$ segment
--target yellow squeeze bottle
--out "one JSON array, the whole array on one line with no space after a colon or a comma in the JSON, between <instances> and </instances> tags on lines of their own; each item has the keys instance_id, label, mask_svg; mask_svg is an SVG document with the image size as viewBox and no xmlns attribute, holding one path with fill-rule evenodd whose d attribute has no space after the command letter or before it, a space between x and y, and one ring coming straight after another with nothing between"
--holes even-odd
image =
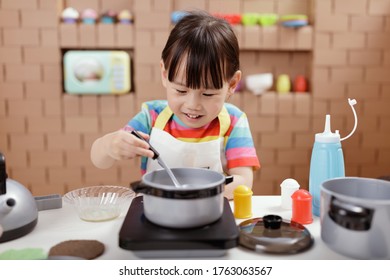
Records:
<instances>
[{"instance_id":1,"label":"yellow squeeze bottle","mask_svg":"<svg viewBox=\"0 0 390 280\"><path fill-rule=\"evenodd\" d=\"M252 190L248 187L244 185L240 185L235 188L233 195L234 193L234 214L235 218L240 219L248 218L252 216L252 194L253 194Z\"/></svg>"}]
</instances>

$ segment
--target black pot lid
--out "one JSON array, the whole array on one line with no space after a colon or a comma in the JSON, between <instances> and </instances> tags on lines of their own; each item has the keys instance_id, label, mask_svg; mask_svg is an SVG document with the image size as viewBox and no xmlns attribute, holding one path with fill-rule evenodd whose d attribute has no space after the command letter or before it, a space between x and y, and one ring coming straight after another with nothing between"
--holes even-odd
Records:
<instances>
[{"instance_id":1,"label":"black pot lid","mask_svg":"<svg viewBox=\"0 0 390 280\"><path fill-rule=\"evenodd\" d=\"M245 247L256 251L268 253L293 254L303 251L313 246L314 240L309 231L302 225L293 221L283 220L279 215L267 215L261 218L254 218L244 221L239 224L240 233L239 244Z\"/></svg>"}]
</instances>

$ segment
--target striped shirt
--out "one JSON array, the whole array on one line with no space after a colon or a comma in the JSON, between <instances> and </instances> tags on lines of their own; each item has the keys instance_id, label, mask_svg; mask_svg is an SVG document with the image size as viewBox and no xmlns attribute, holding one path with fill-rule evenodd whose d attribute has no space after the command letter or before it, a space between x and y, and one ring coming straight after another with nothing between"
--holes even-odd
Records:
<instances>
[{"instance_id":1,"label":"striped shirt","mask_svg":"<svg viewBox=\"0 0 390 280\"><path fill-rule=\"evenodd\" d=\"M247 118L245 113L235 106L226 102L224 105L230 117L230 126L224 137L224 149L227 162L227 169L238 167L252 167L256 169L260 168L260 164L257 156ZM186 142L196 143L215 140L219 138L220 128L219 118L215 118L211 123L199 128L191 128L185 125L177 116L173 115L166 125L164 131L168 133L177 139ZM167 100L155 100L146 102L142 104L142 109L134 118L133 117L123 129L127 131L135 130L143 132L150 135L153 127L159 114L163 111L167 104ZM146 170L147 158L141 159L141 170L143 174Z\"/></svg>"}]
</instances>

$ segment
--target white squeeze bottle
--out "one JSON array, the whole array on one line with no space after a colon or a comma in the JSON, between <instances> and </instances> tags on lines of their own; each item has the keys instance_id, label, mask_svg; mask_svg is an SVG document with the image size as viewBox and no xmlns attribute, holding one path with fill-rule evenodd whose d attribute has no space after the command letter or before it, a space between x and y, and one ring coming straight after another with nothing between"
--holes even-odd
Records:
<instances>
[{"instance_id":1,"label":"white squeeze bottle","mask_svg":"<svg viewBox=\"0 0 390 280\"><path fill-rule=\"evenodd\" d=\"M310 164L309 187L309 191L312 196L312 204L313 214L316 216L320 216L320 192L321 184L326 180L338 177L344 177L345 175L344 159L341 145L341 141L345 140L351 136L355 132L357 125L357 117L356 112L353 106L357 103L355 99L348 99L349 104L353 112L355 121L354 128L348 136L340 139L340 135L338 129L334 133L331 131L330 114L326 115L325 126L324 132L315 134L315 140L312 152Z\"/></svg>"}]
</instances>

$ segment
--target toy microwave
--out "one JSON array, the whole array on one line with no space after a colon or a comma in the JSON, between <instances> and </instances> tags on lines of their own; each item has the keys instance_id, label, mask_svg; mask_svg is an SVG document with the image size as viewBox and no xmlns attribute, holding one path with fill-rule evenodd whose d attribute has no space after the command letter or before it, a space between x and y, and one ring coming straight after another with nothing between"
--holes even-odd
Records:
<instances>
[{"instance_id":1,"label":"toy microwave","mask_svg":"<svg viewBox=\"0 0 390 280\"><path fill-rule=\"evenodd\" d=\"M64 88L66 93L73 94L122 94L130 92L131 87L130 68L130 57L128 53L124 51L83 51L67 51L64 55L63 59L64 75Z\"/></svg>"}]
</instances>

